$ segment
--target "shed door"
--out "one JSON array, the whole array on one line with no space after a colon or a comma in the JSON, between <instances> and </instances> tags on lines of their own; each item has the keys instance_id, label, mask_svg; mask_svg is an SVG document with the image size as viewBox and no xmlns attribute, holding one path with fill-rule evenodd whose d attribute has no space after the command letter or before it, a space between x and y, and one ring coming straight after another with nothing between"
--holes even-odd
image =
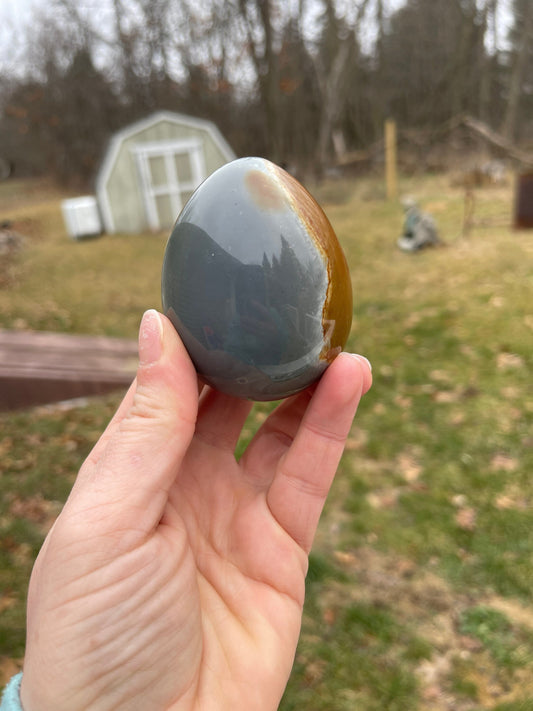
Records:
<instances>
[{"instance_id":1,"label":"shed door","mask_svg":"<svg viewBox=\"0 0 533 711\"><path fill-rule=\"evenodd\" d=\"M201 142L176 142L174 143L155 143L136 146L134 150L138 168L148 224L151 230L157 230L172 227L183 206L194 191L206 177Z\"/></svg>"}]
</instances>

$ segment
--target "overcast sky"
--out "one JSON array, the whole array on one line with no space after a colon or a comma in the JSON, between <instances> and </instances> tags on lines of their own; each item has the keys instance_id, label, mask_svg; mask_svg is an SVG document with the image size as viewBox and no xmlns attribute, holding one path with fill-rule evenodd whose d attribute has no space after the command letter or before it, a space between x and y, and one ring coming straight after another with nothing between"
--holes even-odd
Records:
<instances>
[{"instance_id":1,"label":"overcast sky","mask_svg":"<svg viewBox=\"0 0 533 711\"><path fill-rule=\"evenodd\" d=\"M0 0L0 74L16 71L17 63L20 63L24 49L21 39L22 29L31 22L32 15L35 11L34 4L42 4L42 0Z\"/></svg>"},{"instance_id":2,"label":"overcast sky","mask_svg":"<svg viewBox=\"0 0 533 711\"><path fill-rule=\"evenodd\" d=\"M16 31L19 26L24 22L29 20L32 14L33 8L35 2L42 4L42 0L0 0L0 12L2 28L4 30Z\"/></svg>"},{"instance_id":3,"label":"overcast sky","mask_svg":"<svg viewBox=\"0 0 533 711\"><path fill-rule=\"evenodd\" d=\"M26 35L25 28L31 25L32 18L39 9L48 6L48 0L0 0L0 74L20 74L24 70L25 47L24 42ZM498 19L498 44L502 46L509 28L511 19L510 9L513 0L500 0L500 13ZM407 0L389 0L388 6L391 10L402 5ZM99 0L78 0L81 5L98 5ZM343 0L348 7L353 0ZM105 0L101 1L105 5Z\"/></svg>"}]
</instances>

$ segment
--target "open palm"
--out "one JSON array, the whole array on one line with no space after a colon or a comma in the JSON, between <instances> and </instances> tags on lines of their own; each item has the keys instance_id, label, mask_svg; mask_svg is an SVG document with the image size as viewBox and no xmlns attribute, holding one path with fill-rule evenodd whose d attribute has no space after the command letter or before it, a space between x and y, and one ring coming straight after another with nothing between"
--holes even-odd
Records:
<instances>
[{"instance_id":1,"label":"open palm","mask_svg":"<svg viewBox=\"0 0 533 711\"><path fill-rule=\"evenodd\" d=\"M233 454L251 404L205 388L199 397L194 368L168 320L151 312L143 321L140 337L140 366L137 378L110 425L83 466L67 504L47 538L33 571L28 604L28 637L21 696L25 711L153 710L276 709L291 669L301 622L307 554L360 397L370 387L370 372L363 359L342 355L328 369L314 392L309 390L283 402L264 423L238 462Z\"/></svg>"}]
</instances>

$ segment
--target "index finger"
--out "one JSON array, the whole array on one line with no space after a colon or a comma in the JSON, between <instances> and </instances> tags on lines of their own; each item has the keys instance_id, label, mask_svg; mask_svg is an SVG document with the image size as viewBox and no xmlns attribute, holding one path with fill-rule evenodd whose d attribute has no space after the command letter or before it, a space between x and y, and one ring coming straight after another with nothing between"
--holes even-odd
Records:
<instances>
[{"instance_id":1,"label":"index finger","mask_svg":"<svg viewBox=\"0 0 533 711\"><path fill-rule=\"evenodd\" d=\"M306 552L310 550L320 515L344 449L345 442L361 397L371 386L371 374L367 359L341 352L324 374L308 407L290 447L280 460L275 476L267 495L267 502L272 513L278 522Z\"/></svg>"}]
</instances>

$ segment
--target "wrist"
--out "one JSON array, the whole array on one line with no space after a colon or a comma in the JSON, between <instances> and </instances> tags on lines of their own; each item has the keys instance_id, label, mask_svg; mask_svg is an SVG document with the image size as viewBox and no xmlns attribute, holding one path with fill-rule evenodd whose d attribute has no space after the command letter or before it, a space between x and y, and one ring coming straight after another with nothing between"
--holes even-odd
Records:
<instances>
[{"instance_id":1,"label":"wrist","mask_svg":"<svg viewBox=\"0 0 533 711\"><path fill-rule=\"evenodd\" d=\"M20 699L20 687L22 679L22 672L13 677L9 682L5 688L0 703L0 711L23 711Z\"/></svg>"}]
</instances>

